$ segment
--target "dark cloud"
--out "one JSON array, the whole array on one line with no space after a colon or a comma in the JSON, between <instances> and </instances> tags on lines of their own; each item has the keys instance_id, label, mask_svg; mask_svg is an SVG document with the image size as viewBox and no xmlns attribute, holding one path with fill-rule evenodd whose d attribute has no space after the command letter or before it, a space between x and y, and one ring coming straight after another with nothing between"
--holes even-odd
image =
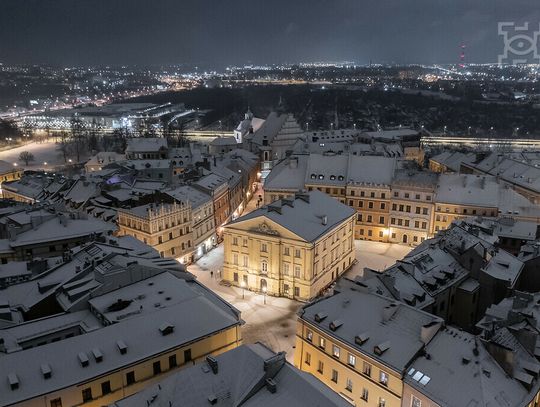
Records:
<instances>
[{"instance_id":1,"label":"dark cloud","mask_svg":"<svg viewBox=\"0 0 540 407\"><path fill-rule=\"evenodd\" d=\"M528 22L537 27L540 20L539 0L246 0L0 0L0 61L20 63L54 63L66 65L97 64L144 64L201 63L220 66L228 64L339 60L410 63L452 63L458 60L460 42L467 44L467 59L471 62L494 62L502 48L502 41L497 35L497 22L502 21Z\"/></svg>"}]
</instances>

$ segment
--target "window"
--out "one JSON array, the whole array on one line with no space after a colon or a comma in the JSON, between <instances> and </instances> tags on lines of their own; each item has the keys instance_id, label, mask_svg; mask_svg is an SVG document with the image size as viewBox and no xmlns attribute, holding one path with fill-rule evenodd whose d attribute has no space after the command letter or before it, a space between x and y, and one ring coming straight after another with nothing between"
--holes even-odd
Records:
<instances>
[{"instance_id":1,"label":"window","mask_svg":"<svg viewBox=\"0 0 540 407\"><path fill-rule=\"evenodd\" d=\"M395 191L397 192L394 192L394 197L399 197L399 192Z\"/></svg>"},{"instance_id":2,"label":"window","mask_svg":"<svg viewBox=\"0 0 540 407\"><path fill-rule=\"evenodd\" d=\"M93 400L91 388L87 388L82 390L82 395L83 403L85 403Z\"/></svg>"},{"instance_id":3,"label":"window","mask_svg":"<svg viewBox=\"0 0 540 407\"><path fill-rule=\"evenodd\" d=\"M288 284L284 284L283 287L283 291L285 295L288 295L289 293L289 286Z\"/></svg>"},{"instance_id":4,"label":"window","mask_svg":"<svg viewBox=\"0 0 540 407\"><path fill-rule=\"evenodd\" d=\"M244 255L243 258L243 267L248 267L248 256Z\"/></svg>"},{"instance_id":5,"label":"window","mask_svg":"<svg viewBox=\"0 0 540 407\"><path fill-rule=\"evenodd\" d=\"M289 256L290 250L289 252L289 247L285 247L284 250L284 255L285 255Z\"/></svg>"},{"instance_id":6,"label":"window","mask_svg":"<svg viewBox=\"0 0 540 407\"><path fill-rule=\"evenodd\" d=\"M396 224L396 218L393 218L392 216L390 224L391 222L392 225Z\"/></svg>"},{"instance_id":7,"label":"window","mask_svg":"<svg viewBox=\"0 0 540 407\"><path fill-rule=\"evenodd\" d=\"M415 199L419 200L421 198L420 194L416 194L415 197Z\"/></svg>"},{"instance_id":8,"label":"window","mask_svg":"<svg viewBox=\"0 0 540 407\"><path fill-rule=\"evenodd\" d=\"M283 275L287 276L288 274L289 276L289 264L287 263L283 263Z\"/></svg>"},{"instance_id":9,"label":"window","mask_svg":"<svg viewBox=\"0 0 540 407\"><path fill-rule=\"evenodd\" d=\"M238 265L238 255L239 254L235 253L233 255L233 263L234 265Z\"/></svg>"},{"instance_id":10,"label":"window","mask_svg":"<svg viewBox=\"0 0 540 407\"><path fill-rule=\"evenodd\" d=\"M239 273L235 272L233 274L233 280L234 282L238 282L239 281L238 278L238 274Z\"/></svg>"},{"instance_id":11,"label":"window","mask_svg":"<svg viewBox=\"0 0 540 407\"><path fill-rule=\"evenodd\" d=\"M371 376L371 365L369 363L365 362L363 364L362 373L366 375L367 376Z\"/></svg>"},{"instance_id":12,"label":"window","mask_svg":"<svg viewBox=\"0 0 540 407\"><path fill-rule=\"evenodd\" d=\"M177 361L176 354L174 354L169 356L169 369L171 369L177 366Z\"/></svg>"},{"instance_id":13,"label":"window","mask_svg":"<svg viewBox=\"0 0 540 407\"><path fill-rule=\"evenodd\" d=\"M406 212L409 213L411 212L411 206L410 205L406 205Z\"/></svg>"},{"instance_id":14,"label":"window","mask_svg":"<svg viewBox=\"0 0 540 407\"><path fill-rule=\"evenodd\" d=\"M409 193L405 193L404 196L405 198L409 198L410 194L409 196Z\"/></svg>"},{"instance_id":15,"label":"window","mask_svg":"<svg viewBox=\"0 0 540 407\"><path fill-rule=\"evenodd\" d=\"M420 226L420 222L419 221L415 221L414 226L415 228L419 228Z\"/></svg>"},{"instance_id":16,"label":"window","mask_svg":"<svg viewBox=\"0 0 540 407\"><path fill-rule=\"evenodd\" d=\"M421 208L420 207L416 207L415 210L416 214L420 214L421 212Z\"/></svg>"},{"instance_id":17,"label":"window","mask_svg":"<svg viewBox=\"0 0 540 407\"><path fill-rule=\"evenodd\" d=\"M233 237L233 245L237 246L238 244L238 239L237 237Z\"/></svg>"},{"instance_id":18,"label":"window","mask_svg":"<svg viewBox=\"0 0 540 407\"><path fill-rule=\"evenodd\" d=\"M332 375L331 380L335 383L339 382L338 381L338 373L337 371L333 369L332 371Z\"/></svg>"},{"instance_id":19,"label":"window","mask_svg":"<svg viewBox=\"0 0 540 407\"><path fill-rule=\"evenodd\" d=\"M363 197L365 196L365 192L364 191L360 191L360 196Z\"/></svg>"},{"instance_id":20,"label":"window","mask_svg":"<svg viewBox=\"0 0 540 407\"><path fill-rule=\"evenodd\" d=\"M339 358L340 356L340 348L338 346L334 345L333 346L333 351L332 353L334 357Z\"/></svg>"},{"instance_id":21,"label":"window","mask_svg":"<svg viewBox=\"0 0 540 407\"><path fill-rule=\"evenodd\" d=\"M392 204L392 210L396 211L397 209L397 204Z\"/></svg>"},{"instance_id":22,"label":"window","mask_svg":"<svg viewBox=\"0 0 540 407\"><path fill-rule=\"evenodd\" d=\"M102 395L106 395L110 393L111 393L111 385L110 381L106 381L102 383L101 382Z\"/></svg>"},{"instance_id":23,"label":"window","mask_svg":"<svg viewBox=\"0 0 540 407\"><path fill-rule=\"evenodd\" d=\"M373 208L373 202L369 201L371 202L368 202L368 208L371 209Z\"/></svg>"},{"instance_id":24,"label":"window","mask_svg":"<svg viewBox=\"0 0 540 407\"><path fill-rule=\"evenodd\" d=\"M319 340L319 347L323 349L325 348L325 345L326 341L324 337L320 337Z\"/></svg>"},{"instance_id":25,"label":"window","mask_svg":"<svg viewBox=\"0 0 540 407\"><path fill-rule=\"evenodd\" d=\"M349 365L354 367L356 363L356 359L355 355L349 353L348 356L348 363Z\"/></svg>"},{"instance_id":26,"label":"window","mask_svg":"<svg viewBox=\"0 0 540 407\"><path fill-rule=\"evenodd\" d=\"M361 399L367 402L369 397L369 393L368 389L364 388L363 387L361 395Z\"/></svg>"},{"instance_id":27,"label":"window","mask_svg":"<svg viewBox=\"0 0 540 407\"><path fill-rule=\"evenodd\" d=\"M295 249L295 256L296 258L300 258L301 256L301 251L299 249Z\"/></svg>"},{"instance_id":28,"label":"window","mask_svg":"<svg viewBox=\"0 0 540 407\"><path fill-rule=\"evenodd\" d=\"M422 222L422 229L426 229L427 227L427 222Z\"/></svg>"},{"instance_id":29,"label":"window","mask_svg":"<svg viewBox=\"0 0 540 407\"><path fill-rule=\"evenodd\" d=\"M156 375L160 373L161 373L161 366L160 361L157 361L153 363L153 374Z\"/></svg>"},{"instance_id":30,"label":"window","mask_svg":"<svg viewBox=\"0 0 540 407\"><path fill-rule=\"evenodd\" d=\"M126 382L128 386L134 384L135 382L135 372L133 371L126 373Z\"/></svg>"},{"instance_id":31,"label":"window","mask_svg":"<svg viewBox=\"0 0 540 407\"><path fill-rule=\"evenodd\" d=\"M384 385L387 386L388 384L388 374L386 372L382 371L381 370L379 377L379 382Z\"/></svg>"},{"instance_id":32,"label":"window","mask_svg":"<svg viewBox=\"0 0 540 407\"><path fill-rule=\"evenodd\" d=\"M413 394L412 396L411 403L411 407L421 407L421 400L416 397Z\"/></svg>"},{"instance_id":33,"label":"window","mask_svg":"<svg viewBox=\"0 0 540 407\"><path fill-rule=\"evenodd\" d=\"M296 278L300 278L301 272L300 266L295 266L294 271L294 277Z\"/></svg>"},{"instance_id":34,"label":"window","mask_svg":"<svg viewBox=\"0 0 540 407\"><path fill-rule=\"evenodd\" d=\"M346 390L347 390L351 392L352 392L353 387L353 383L351 379L349 378L347 378L346 385Z\"/></svg>"},{"instance_id":35,"label":"window","mask_svg":"<svg viewBox=\"0 0 540 407\"><path fill-rule=\"evenodd\" d=\"M386 194L385 193L381 193L381 199L385 199L386 198ZM381 209L383 209L382 206Z\"/></svg>"},{"instance_id":36,"label":"window","mask_svg":"<svg viewBox=\"0 0 540 407\"><path fill-rule=\"evenodd\" d=\"M294 295L295 297L299 297L300 295L300 288L298 287L294 287Z\"/></svg>"},{"instance_id":37,"label":"window","mask_svg":"<svg viewBox=\"0 0 540 407\"><path fill-rule=\"evenodd\" d=\"M384 407L386 406L386 402L385 399L381 398L379 398L378 407Z\"/></svg>"},{"instance_id":38,"label":"window","mask_svg":"<svg viewBox=\"0 0 540 407\"><path fill-rule=\"evenodd\" d=\"M267 252L267 244L265 243L261 243L261 252Z\"/></svg>"},{"instance_id":39,"label":"window","mask_svg":"<svg viewBox=\"0 0 540 407\"><path fill-rule=\"evenodd\" d=\"M187 349L185 350L184 351L184 362L186 363L192 360L191 351L191 349Z\"/></svg>"},{"instance_id":40,"label":"window","mask_svg":"<svg viewBox=\"0 0 540 407\"><path fill-rule=\"evenodd\" d=\"M312 342L313 336L313 332L309 330L307 330L306 335L307 340L310 342Z\"/></svg>"},{"instance_id":41,"label":"window","mask_svg":"<svg viewBox=\"0 0 540 407\"><path fill-rule=\"evenodd\" d=\"M62 403L61 398L57 398L50 401L50 407L62 407Z\"/></svg>"},{"instance_id":42,"label":"window","mask_svg":"<svg viewBox=\"0 0 540 407\"><path fill-rule=\"evenodd\" d=\"M385 220L384 216L380 216L379 220L379 224L384 224Z\"/></svg>"},{"instance_id":43,"label":"window","mask_svg":"<svg viewBox=\"0 0 540 407\"><path fill-rule=\"evenodd\" d=\"M243 246L246 247L248 246L248 240L244 238L243 241Z\"/></svg>"},{"instance_id":44,"label":"window","mask_svg":"<svg viewBox=\"0 0 540 407\"><path fill-rule=\"evenodd\" d=\"M309 366L311 363L311 355L310 353L306 353L305 356L305 364Z\"/></svg>"},{"instance_id":45,"label":"window","mask_svg":"<svg viewBox=\"0 0 540 407\"><path fill-rule=\"evenodd\" d=\"M423 215L428 215L428 208L422 208L422 211Z\"/></svg>"},{"instance_id":46,"label":"window","mask_svg":"<svg viewBox=\"0 0 540 407\"><path fill-rule=\"evenodd\" d=\"M324 368L324 363L321 361L318 362L318 367L317 371L321 374L323 374Z\"/></svg>"},{"instance_id":47,"label":"window","mask_svg":"<svg viewBox=\"0 0 540 407\"><path fill-rule=\"evenodd\" d=\"M263 260L261 263L261 272L263 273L267 273L268 271L268 264L266 260Z\"/></svg>"},{"instance_id":48,"label":"window","mask_svg":"<svg viewBox=\"0 0 540 407\"><path fill-rule=\"evenodd\" d=\"M375 192L370 192L370 197L373 198L375 197Z\"/></svg>"},{"instance_id":49,"label":"window","mask_svg":"<svg viewBox=\"0 0 540 407\"><path fill-rule=\"evenodd\" d=\"M385 203L380 203L380 209L383 210L385 209L386 205Z\"/></svg>"},{"instance_id":50,"label":"window","mask_svg":"<svg viewBox=\"0 0 540 407\"><path fill-rule=\"evenodd\" d=\"M372 215L368 215L367 218L367 222L370 223L372 222Z\"/></svg>"}]
</instances>

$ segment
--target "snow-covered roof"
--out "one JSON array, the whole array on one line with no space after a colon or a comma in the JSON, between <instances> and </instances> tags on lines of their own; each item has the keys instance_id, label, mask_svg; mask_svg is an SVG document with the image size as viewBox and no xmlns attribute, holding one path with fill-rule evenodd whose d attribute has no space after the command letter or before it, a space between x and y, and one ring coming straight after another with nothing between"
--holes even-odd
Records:
<instances>
[{"instance_id":1,"label":"snow-covered roof","mask_svg":"<svg viewBox=\"0 0 540 407\"><path fill-rule=\"evenodd\" d=\"M286 198L274 202L237 219L225 226L233 228L237 225L245 221L260 218L261 220L268 219L272 221L295 234L308 242L312 242L352 217L356 212L354 209L341 203L327 194L317 191L312 191L305 193L297 193L294 197Z\"/></svg>"},{"instance_id":2,"label":"snow-covered roof","mask_svg":"<svg viewBox=\"0 0 540 407\"><path fill-rule=\"evenodd\" d=\"M189 294L185 300L178 304L156 310L135 318L130 318L88 333L26 350L4 355L0 359L0 399L0 405L9 405L47 394L60 389L82 383L153 357L170 349L194 342L214 333L240 324L239 312L224 302L217 300L215 294L193 281L195 294L186 290ZM7 379L8 374L16 374L20 384L17 390L12 390ZM48 364L52 371L52 377L45 379L40 371L40 365ZM165 322L176 328L173 333L166 335L161 334L160 328ZM102 362L96 363L91 354L96 347L103 356ZM89 359L88 365L83 368L78 357L81 353ZM119 340L127 346L127 350L124 354L119 351Z\"/></svg>"},{"instance_id":3,"label":"snow-covered roof","mask_svg":"<svg viewBox=\"0 0 540 407\"><path fill-rule=\"evenodd\" d=\"M350 406L348 402L310 374L303 372L286 362L284 353L277 354L260 343L244 345L214 357L217 368L214 374L207 360L195 366L181 370L156 384L133 395L113 403L117 407L147 407L156 394L161 406L172 405L180 399L187 406L200 406L212 404L208 401L215 397L219 406L226 407L242 406L247 407L293 406L300 407L343 407ZM276 391L269 391L267 379L271 380L271 384L276 386Z\"/></svg>"},{"instance_id":4,"label":"snow-covered roof","mask_svg":"<svg viewBox=\"0 0 540 407\"><path fill-rule=\"evenodd\" d=\"M425 394L432 400L442 406L488 406L501 407L527 405L533 396L533 392L529 393L518 381L508 376L477 338L470 334L458 329L448 327L439 332L426 348L426 352L430 357L418 357L410 366L404 380L407 384Z\"/></svg>"},{"instance_id":5,"label":"snow-covered roof","mask_svg":"<svg viewBox=\"0 0 540 407\"><path fill-rule=\"evenodd\" d=\"M430 337L422 335L424 329L436 333L444 321L435 316L391 299L362 290L355 290L349 289L317 302L304 306L300 314L301 319L323 331L329 336L335 338L346 345L396 371L402 373L418 354ZM334 330L330 328L330 324L337 320L343 324ZM354 338L362 334L366 336L367 340L361 344ZM385 343L388 348L382 352L376 348ZM320 315L326 315L321 320Z\"/></svg>"},{"instance_id":6,"label":"snow-covered roof","mask_svg":"<svg viewBox=\"0 0 540 407\"><path fill-rule=\"evenodd\" d=\"M141 137L139 138L132 138L128 139L127 143L126 152L132 152L136 153L141 152L141 153L148 152L157 152L161 149L167 149L167 138L147 138Z\"/></svg>"}]
</instances>

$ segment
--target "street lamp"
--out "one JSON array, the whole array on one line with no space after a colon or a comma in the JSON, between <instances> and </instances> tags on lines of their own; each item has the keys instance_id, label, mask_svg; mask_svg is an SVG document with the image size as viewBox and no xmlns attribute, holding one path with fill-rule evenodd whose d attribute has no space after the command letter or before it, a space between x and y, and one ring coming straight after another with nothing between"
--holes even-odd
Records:
<instances>
[{"instance_id":1,"label":"street lamp","mask_svg":"<svg viewBox=\"0 0 540 407\"><path fill-rule=\"evenodd\" d=\"M266 286L262 288L264 299L264 303L266 306L266 300L267 288Z\"/></svg>"},{"instance_id":2,"label":"street lamp","mask_svg":"<svg viewBox=\"0 0 540 407\"><path fill-rule=\"evenodd\" d=\"M242 298L245 299L245 288L246 284L244 280L241 281L241 286L243 291L242 292Z\"/></svg>"}]
</instances>

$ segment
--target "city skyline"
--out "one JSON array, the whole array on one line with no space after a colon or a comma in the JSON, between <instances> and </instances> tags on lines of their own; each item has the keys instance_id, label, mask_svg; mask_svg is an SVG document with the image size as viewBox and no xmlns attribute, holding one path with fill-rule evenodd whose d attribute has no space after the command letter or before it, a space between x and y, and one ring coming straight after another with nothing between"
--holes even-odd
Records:
<instances>
[{"instance_id":1,"label":"city skyline","mask_svg":"<svg viewBox=\"0 0 540 407\"><path fill-rule=\"evenodd\" d=\"M64 0L46 1L29 0L22 2L7 0L0 5L0 63L13 64L96 65L145 65L194 64L218 69L227 65L289 63L324 61L350 61L360 64L377 63L418 64L448 64L460 62L461 44L466 46L465 62L474 63L496 62L503 49L503 40L497 29L499 22L510 21L518 24L529 22L533 28L540 20L540 13L533 0L510 2L480 0L472 4L463 0L453 2L431 1L388 2L373 4L363 0L354 2L345 0L308 2L303 0L290 4L281 0L270 3L259 1L210 2L134 1L79 1L75 3Z\"/></svg>"}]
</instances>

